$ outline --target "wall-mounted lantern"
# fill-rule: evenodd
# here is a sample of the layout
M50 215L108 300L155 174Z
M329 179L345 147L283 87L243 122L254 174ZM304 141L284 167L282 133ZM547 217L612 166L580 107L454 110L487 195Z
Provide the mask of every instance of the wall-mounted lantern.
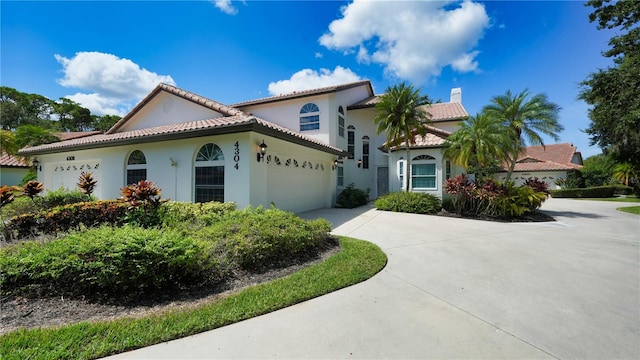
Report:
M338 164L342 164L344 162L339 158L337 159L335 159L333 163L332 170L335 170L338 166Z
M265 155L267 151L268 146L264 143L264 139L261 144L259 146L259 151L257 154L257 161L259 162L263 161Z
M42 167L40 165L40 161L36 158L34 158L32 162L33 165L36 170L41 171L42 169Z
M357 166L359 169L362 165L362 159L358 159Z

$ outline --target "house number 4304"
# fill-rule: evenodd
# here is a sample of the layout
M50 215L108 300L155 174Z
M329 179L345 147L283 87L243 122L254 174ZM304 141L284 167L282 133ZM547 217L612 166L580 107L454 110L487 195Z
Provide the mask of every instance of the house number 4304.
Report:
M240 157L239 153L240 153L239 149L239 145L238 141L236 141L234 147L234 163L235 161L234 167L235 169L239 169L239 163Z

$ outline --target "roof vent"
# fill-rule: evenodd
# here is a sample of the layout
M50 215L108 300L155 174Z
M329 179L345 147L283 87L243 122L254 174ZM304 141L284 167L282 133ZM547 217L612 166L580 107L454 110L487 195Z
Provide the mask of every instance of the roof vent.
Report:
M461 103L462 101L462 92L461 88L452 88L451 91L450 98L450 102L453 103Z

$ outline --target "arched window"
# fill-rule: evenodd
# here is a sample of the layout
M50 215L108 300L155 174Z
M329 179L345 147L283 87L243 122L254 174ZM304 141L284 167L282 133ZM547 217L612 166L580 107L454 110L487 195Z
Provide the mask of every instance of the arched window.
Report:
M301 108L300 113L300 131L317 130L320 128L319 109L317 105L312 103L307 103Z
M344 111L342 106L339 106L338 111L338 134L339 136L344 138L345 126L345 122Z
M130 185L138 182L147 179L147 165L145 156L143 152L139 150L134 150L129 156L127 161L126 172L126 185Z
M348 139L347 137L348 145L348 150L347 148L348 154L348 159L354 159L355 143L355 128L352 124L347 127L347 133Z
M195 202L204 202L215 201L224 202L224 156L222 151L216 144L209 143L202 146L197 153L195 161L195 181L194 185L195 193Z
M362 168L364 169L368 169L369 167L369 152L370 148L369 142L370 140L368 136L363 136L362 141Z
M420 155L412 158L411 169L411 185L412 189L424 189L433 190L437 188L437 172L435 158L428 155Z

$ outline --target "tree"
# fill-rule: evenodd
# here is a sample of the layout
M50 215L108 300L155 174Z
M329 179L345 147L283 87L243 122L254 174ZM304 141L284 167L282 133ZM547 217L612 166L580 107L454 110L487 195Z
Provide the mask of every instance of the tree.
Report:
M613 176L613 170L615 166L615 162L609 155L603 154L598 154L600 155L591 156L585 159L583 163L583 167L580 169L580 173L586 187L590 187L607 185L610 183Z
M640 100L640 49L640 27L635 26L640 22L640 1L612 1L592 0L585 4L594 8L594 12L589 15L590 22L598 21L597 29L615 29L619 35L614 36L609 40L610 49L602 54L613 59L614 66L593 73L581 83L580 98L590 105L589 116L591 123L586 132L590 137L592 144L597 144L604 152L612 155L618 163L628 162L640 169Z
M514 96L509 89L504 95L492 97L491 104L484 107L483 112L501 122L508 130L511 143L509 154L509 166L506 181L510 180L512 174L519 155L527 144L544 146L542 135L548 136L558 141L558 135L564 128L558 121L559 106L549 101L545 94L537 94L529 98L529 92L526 88L524 91Z
M640 173L632 164L628 163L620 163L615 166L613 175L615 179L616 179L626 186L630 186L633 185L634 181L640 177Z
M0 146L2 151L10 155L15 155L19 149L19 147L14 133L11 131L3 129L0 129Z
M60 98L58 102L54 104L54 112L58 117L59 124L62 130L73 131L82 131L91 130L93 119L89 110L81 106L77 103L67 98Z
M60 140L57 136L53 135L51 131L42 127L37 126L33 125L22 125L16 130L15 135L17 144L19 148L34 146L60 141Z
M122 118L116 115L106 115L100 116L92 115L92 129L104 132L108 130L116 123Z
M447 138L444 156L457 164L469 169L475 174L477 178L488 175L493 169L507 161L510 149L510 138L505 131L504 127L500 121L483 113L480 113L475 116L470 116L461 123L459 129Z
M425 105L430 105L431 101L427 95L420 95L421 89L415 89L413 85L404 83L387 88L386 93L380 96L379 101L376 105L376 114L374 121L377 126L377 133L386 132L386 146L388 151L391 147L399 146L403 141L407 155L406 174L405 178L407 182L406 191L410 191L411 185L411 167L410 146L415 143L414 134L424 136L427 134L424 125L430 121L430 116L424 108Z

